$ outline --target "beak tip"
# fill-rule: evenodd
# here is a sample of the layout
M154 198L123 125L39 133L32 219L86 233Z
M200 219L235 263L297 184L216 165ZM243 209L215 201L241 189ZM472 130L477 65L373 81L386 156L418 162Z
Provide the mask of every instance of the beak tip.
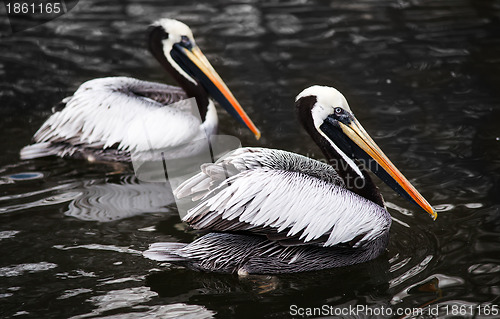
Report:
M434 221L436 220L438 216L436 210L435 212L434 208L430 207L431 212L430 213L431 216Z
M254 131L254 133L256 140L259 140L261 138L261 134L259 130L257 129L255 133Z

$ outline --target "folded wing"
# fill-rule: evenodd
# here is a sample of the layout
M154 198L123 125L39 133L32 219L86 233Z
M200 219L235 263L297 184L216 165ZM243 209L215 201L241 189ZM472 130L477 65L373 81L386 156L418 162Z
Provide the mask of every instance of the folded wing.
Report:
M181 144L189 141L199 134L201 121L197 115L185 111L187 107L179 106L169 107L168 105L187 98L181 88L157 83L142 81L125 77L113 77L91 80L81 85L74 95L63 100L65 107L51 116L35 134L34 141L38 144L37 148L54 146L59 148L63 143L66 147L77 146L99 149L114 148L120 151L142 151L150 149L152 145L159 148ZM24 153L29 154L29 145Z
M285 245L314 244L327 247L343 244L355 247L362 246L368 242L377 238L390 227L390 220L385 209L347 190L340 179L329 165L292 153L276 150L248 148L239 150L214 164L206 164L200 173L184 183L175 192L176 197L189 197L201 200L183 219L196 229L226 232L235 232L244 231L262 234Z

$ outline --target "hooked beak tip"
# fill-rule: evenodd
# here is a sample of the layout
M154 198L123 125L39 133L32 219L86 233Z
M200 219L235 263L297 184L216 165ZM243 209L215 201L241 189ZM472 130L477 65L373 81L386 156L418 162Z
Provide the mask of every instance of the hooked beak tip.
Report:
M261 132L257 129L256 133L255 131L254 133L256 140L259 140L261 137Z
M437 219L438 215L435 209L422 197L422 202L417 203L421 208L429 214L434 221Z
M434 221L436 220L438 216L435 210L433 209L432 208L431 216Z

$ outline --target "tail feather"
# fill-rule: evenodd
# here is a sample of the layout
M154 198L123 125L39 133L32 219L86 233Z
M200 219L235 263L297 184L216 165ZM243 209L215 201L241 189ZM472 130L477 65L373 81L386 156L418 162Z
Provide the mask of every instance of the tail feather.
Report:
M183 266L198 271L206 271L222 273L235 273L251 258L257 256L262 253L262 245L266 246L269 242L263 236L252 236L236 234L220 233L209 233L188 244L174 243L156 243L151 245L147 251L143 252L145 257L158 261L169 262Z
M47 142L43 142L41 143L37 143L23 147L20 152L20 156L21 160L25 160L43 157L57 155L61 148L54 147L53 143Z
M154 243L150 245L149 249L143 252L143 256L150 259L158 261L171 262L177 262L186 261L190 259L179 255L179 250L185 247L187 244L183 243L165 242L161 242L159 243Z

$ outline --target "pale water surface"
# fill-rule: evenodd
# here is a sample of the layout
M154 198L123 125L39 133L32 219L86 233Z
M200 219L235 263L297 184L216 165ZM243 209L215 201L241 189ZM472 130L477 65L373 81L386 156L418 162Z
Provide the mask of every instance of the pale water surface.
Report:
M289 316L290 306L307 307L333 306L342 309L359 305L393 310L395 319L397 309L413 309L430 304L444 318L460 306L466 310L465 317L482 316L477 307L499 304L500 287L500 4L496 1L406 1L308 1L154 1L82 0L70 13L54 21L11 36L5 18L1 20L0 57L0 298L0 316L6 318L211 318L279 318ZM312 83L335 86L345 94L359 120L387 154L440 213L435 222L384 186L380 185L394 220L387 252L372 262L347 268L301 274L240 279L232 275L203 274L146 260L140 253L155 241L191 241L195 236L180 222L168 185L139 183L131 171L105 165L58 159L19 161L18 153L51 112L52 107L90 78L120 75L173 83L146 50L146 27L160 16L176 17L191 26L201 49L263 132L260 142L221 111L221 132L239 137L244 145L280 148L320 158L321 154L297 122L293 109L293 96ZM370 312L357 314L369 318Z

